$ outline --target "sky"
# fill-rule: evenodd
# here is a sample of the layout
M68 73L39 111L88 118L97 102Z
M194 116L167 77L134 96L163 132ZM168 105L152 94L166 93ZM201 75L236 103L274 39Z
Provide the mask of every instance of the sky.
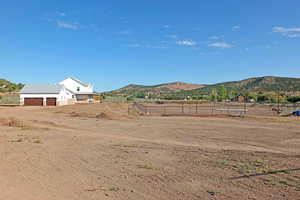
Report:
M259 76L269 76L300 77L300 0L189 0L90 0L86 1L78 0L22 0L1 1L0 11L0 77L19 83L56 83L67 77L73 76L83 81L93 83L97 91L101 92L119 88L129 84L137 84L152 85L169 82L180 81L192 83L207 84L236 80Z

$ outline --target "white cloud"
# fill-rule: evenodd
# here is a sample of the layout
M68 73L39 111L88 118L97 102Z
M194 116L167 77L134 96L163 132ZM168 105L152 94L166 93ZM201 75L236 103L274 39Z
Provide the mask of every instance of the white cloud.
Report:
M265 48L268 49L272 48L272 46L270 45L265 45Z
M300 34L296 33L291 33L293 34L286 34L287 37L292 38L300 38Z
M238 25L232 27L232 31L236 31L240 29L240 26L236 26Z
M126 24L130 22L124 17L120 17L120 19L122 22Z
M227 48L231 48L234 46L225 42L215 42L217 43L212 43L208 45L209 47L222 48L223 49Z
M198 43L192 40L182 40L180 41L176 41L176 44L180 45L189 46L196 46L197 44Z
M138 48L142 46L139 44L131 44L127 46L133 48Z
M168 47L164 45L147 45L144 47L148 48L159 49L164 49Z
M216 40L220 39L224 37L224 35L219 36L213 35L215 36L211 36L210 39L212 40Z
M79 27L78 23L69 23L61 21L57 21L57 26L61 28L71 29L75 30L79 29Z
M169 48L165 45L160 44L158 45L142 44L134 43L136 44L129 44L128 47L133 48L145 48L158 49L162 49Z
M277 27L273 27L273 32L287 33L288 32L300 32L300 27L296 28L297 27L293 28L287 28L279 26L275 26Z
M272 32L275 33L279 33L283 36L290 38L300 38L300 33L297 32L300 32L300 27L287 28L280 26L276 26L275 28L274 26Z
M65 17L66 15L66 13L62 12L58 14L60 15L58 16Z
M119 33L119 34L124 35L130 35L131 33L131 31L129 30L124 30L120 32Z
M173 39L177 39L179 37L176 35L165 35L165 37Z
M171 27L170 25L162 25L164 26L162 27L167 29Z

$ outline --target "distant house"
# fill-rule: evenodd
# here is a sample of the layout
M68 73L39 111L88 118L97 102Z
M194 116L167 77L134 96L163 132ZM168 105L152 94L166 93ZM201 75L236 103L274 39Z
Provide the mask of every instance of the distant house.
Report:
M231 99L231 101L236 102L242 103L246 101L246 97L242 95L239 95L235 96L235 97Z
M27 106L58 106L79 103L92 103L95 94L93 86L90 84L85 83L75 78L70 77L66 79L58 84L41 84L25 85L23 89L20 92L20 104Z

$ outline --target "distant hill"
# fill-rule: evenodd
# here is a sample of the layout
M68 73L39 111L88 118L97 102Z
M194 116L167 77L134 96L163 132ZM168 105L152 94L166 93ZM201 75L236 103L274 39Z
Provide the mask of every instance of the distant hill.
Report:
M181 82L172 82L174 83L169 83L151 86L137 85L132 84L122 88L109 92L106 94L120 96L125 96L138 95L143 93L144 94L156 96L170 94L182 91L187 91L202 88L206 86L197 84L192 84Z
M267 92L276 91L278 90L287 92L292 91L300 91L300 78L277 77L271 76L264 76L266 77L261 77L251 78L239 81L236 81L226 82L210 85L206 85L205 87L198 89L186 91L188 92L182 92L182 95L186 94L187 95L205 95L210 94L213 89L216 89L221 86L224 86L228 91L233 90L239 92L246 92L244 91L253 92ZM178 95L180 94L179 92Z
M19 84L13 83L4 79L0 79L0 93L15 92L17 92L21 90L24 86L23 84Z
M146 93L148 93L152 96L157 97L161 97L167 95L182 96L205 95L210 94L212 90L224 86L228 91L245 92L245 91L252 92L265 92L276 91L278 90L288 92L290 91L295 92L300 91L300 78L277 77L270 76L261 77L251 78L239 81L235 81L225 82L209 85L193 84L178 82L164 84L152 86L136 85L129 85L123 88L106 93L110 95L123 96L141 96Z

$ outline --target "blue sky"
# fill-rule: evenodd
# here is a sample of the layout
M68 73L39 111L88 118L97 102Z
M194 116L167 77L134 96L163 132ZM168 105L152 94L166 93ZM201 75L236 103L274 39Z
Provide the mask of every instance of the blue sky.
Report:
M1 77L17 82L28 83L47 83L57 82L69 76L73 76L85 81L92 82L98 91L104 91L118 88L131 83L151 85L167 82L180 81L206 84L258 76L272 75L281 76L300 77L300 0L279 1L275 0L158 0L91 0L87 1L77 0L29 0L25 1L11 0L1 2L0 13L0 57Z

